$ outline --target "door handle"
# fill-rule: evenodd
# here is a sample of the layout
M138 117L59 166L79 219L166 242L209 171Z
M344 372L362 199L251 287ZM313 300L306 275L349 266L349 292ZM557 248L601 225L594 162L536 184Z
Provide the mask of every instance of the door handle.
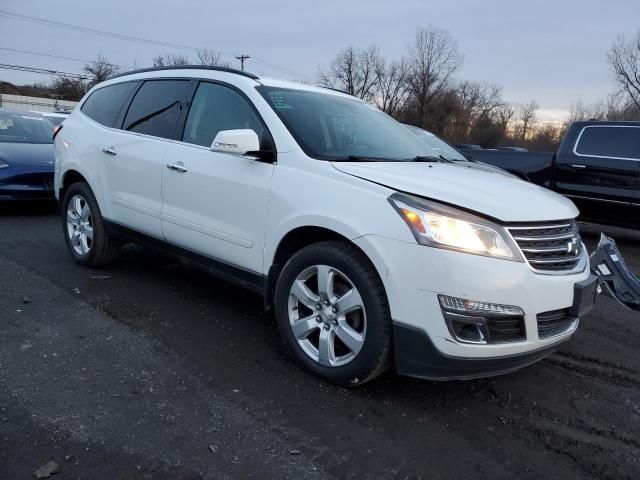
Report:
M587 168L587 166L582 164L572 164L570 165L572 168L579 169L583 169Z
M188 170L181 161L180 163L172 164L167 164L166 166L168 169L182 173L186 173Z
M102 148L103 153L107 154L108 155L113 156L117 155L117 151L112 147L104 147L106 148Z

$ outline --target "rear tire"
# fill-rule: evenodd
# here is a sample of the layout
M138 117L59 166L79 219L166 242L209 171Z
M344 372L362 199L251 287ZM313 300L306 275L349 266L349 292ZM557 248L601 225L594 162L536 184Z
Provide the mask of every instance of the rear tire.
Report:
M86 182L79 182L71 185L66 192L61 207L63 233L70 252L77 264L93 267L105 266L113 262L116 258L120 249L120 243L109 235L105 227L105 223L92 190Z
M334 384L351 387L363 384L384 372L390 364L392 322L386 294L382 282L370 261L359 249L345 241L327 241L310 245L295 253L284 266L277 281L274 302L277 325L283 342L288 350L304 368Z

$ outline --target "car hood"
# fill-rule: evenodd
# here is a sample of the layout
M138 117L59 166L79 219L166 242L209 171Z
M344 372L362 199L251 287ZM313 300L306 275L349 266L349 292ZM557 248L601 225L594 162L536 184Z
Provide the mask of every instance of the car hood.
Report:
M0 159L12 166L21 166L54 167L54 155L53 144L41 144L19 143L0 142Z
M571 201L549 190L513 177L498 170L481 169L463 164L445 163L402 162L336 162L332 165L341 172L383 185L393 189L464 208L506 222L525 222L567 219L576 217L579 212Z

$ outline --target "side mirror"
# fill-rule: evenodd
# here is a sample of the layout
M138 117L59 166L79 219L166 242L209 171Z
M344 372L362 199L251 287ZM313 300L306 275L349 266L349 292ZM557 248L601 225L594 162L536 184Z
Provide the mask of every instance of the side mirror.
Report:
M239 155L244 155L250 152L256 152L260 150L260 144L258 136L254 130L250 129L237 129L235 130L225 130L218 132L210 148L212 151L223 152Z

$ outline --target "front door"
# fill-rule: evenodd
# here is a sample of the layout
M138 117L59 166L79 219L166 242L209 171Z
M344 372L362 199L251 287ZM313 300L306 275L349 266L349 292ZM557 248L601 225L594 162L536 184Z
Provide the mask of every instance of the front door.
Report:
M270 135L248 99L231 87L213 82L201 82L196 91L187 116L181 143L173 142L167 149L163 171L163 186L162 229L167 241L195 252L252 272L261 272L265 229L270 187L274 164L248 157L211 151L210 147L217 133L222 130L253 129L264 142Z

